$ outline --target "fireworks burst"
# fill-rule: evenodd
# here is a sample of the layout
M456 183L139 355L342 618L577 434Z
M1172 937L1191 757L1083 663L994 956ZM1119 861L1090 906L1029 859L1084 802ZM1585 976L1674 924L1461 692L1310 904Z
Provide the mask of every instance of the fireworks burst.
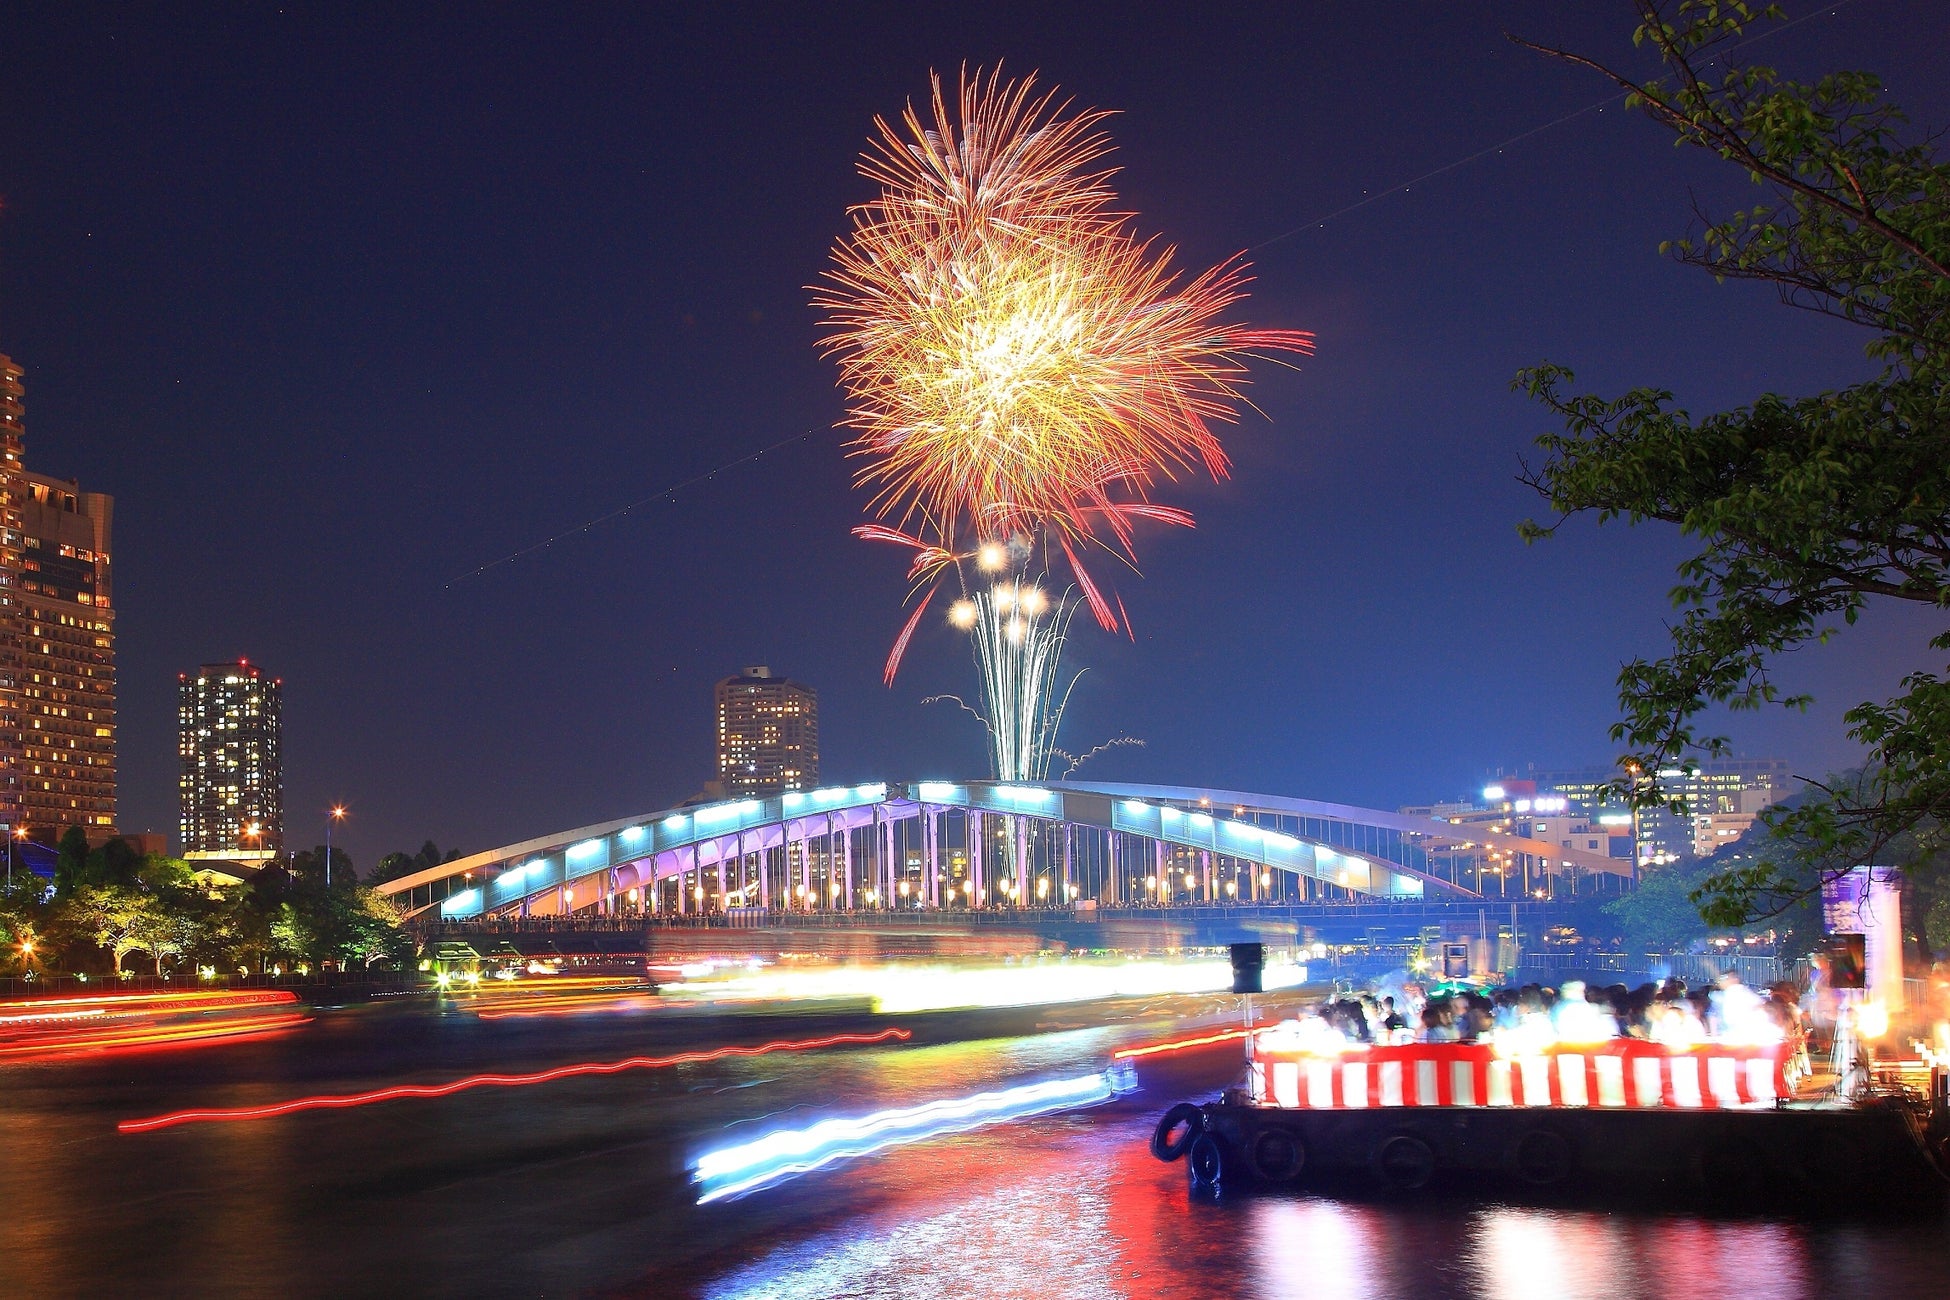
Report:
M1251 357L1312 351L1311 333L1253 329L1223 320L1250 280L1238 257L1186 280L1174 266L1175 251L1135 235L1131 215L1116 211L1103 111L1078 110L1035 88L1035 78L1004 82L999 73L964 75L952 106L937 75L926 118L911 103L897 124L881 119L860 167L880 195L856 209L813 301L824 314L823 351L839 360L859 484L871 491L870 522L855 534L909 548L913 607L885 665L890 685L908 644L950 574L958 590L948 621L970 635L980 672L996 777L1009 781L1045 777L1069 688L1059 682L1059 661L1077 600L1044 594L1053 561L1066 564L1084 603L1107 631L1129 625L1120 602L1091 576L1085 561L1095 547L1135 564L1134 535L1140 523L1190 526L1189 513L1152 500L1158 485L1190 472L1225 478L1229 464L1210 424L1233 419Z
M1209 422L1232 419L1250 355L1312 350L1308 332L1250 329L1220 320L1250 278L1237 258L1181 284L1171 250L1137 238L1110 188L1103 111L1078 110L997 74L963 76L954 112L936 76L928 122L910 105L897 126L883 119L860 167L881 195L858 209L816 299L828 329L821 346L840 361L859 482L873 491L871 510L882 522L856 531L915 550L911 579L927 593L946 569L1026 537L1060 549L1100 624L1115 631L1121 615L1084 567L1082 551L1101 545L1133 560L1133 532L1140 520L1189 526L1189 513L1151 501L1156 484L1191 470L1223 478L1229 465ZM889 679L927 603L922 600L889 659Z

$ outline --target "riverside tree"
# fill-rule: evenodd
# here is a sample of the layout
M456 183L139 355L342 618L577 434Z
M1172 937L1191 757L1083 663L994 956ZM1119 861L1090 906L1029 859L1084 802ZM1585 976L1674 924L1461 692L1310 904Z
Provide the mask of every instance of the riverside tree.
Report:
M1521 372L1515 385L1562 419L1563 431L1539 438L1543 460L1522 473L1557 516L1521 528L1535 542L1575 515L1675 525L1699 547L1680 567L1669 654L1626 664L1618 678L1623 717L1611 734L1626 747L1615 789L1634 805L1684 808L1657 776L1691 754L1723 752L1727 741L1704 730L1711 708L1806 707L1807 697L1782 692L1773 671L1780 654L1837 635L1874 602L1897 602L1950 612L1950 168L1938 157L1938 137L1915 130L1872 73L1839 71L1808 85L1738 60L1741 39L1780 11L1728 0L1640 1L1635 42L1658 55L1664 73L1642 82L1582 54L1529 46L1605 75L1680 145L1709 151L1744 172L1759 193L1753 206L1716 215L1697 210L1694 229L1661 252L1718 277L1774 284L1783 303L1862 326L1874 377L1838 390L1798 396L1763 394L1742 407L1695 419L1655 385L1611 397L1576 393L1570 369L1548 364ZM1946 632L1928 641L1929 655L1885 700L1860 703L1845 718L1867 755L1857 773L1812 783L1814 796L1770 813L1767 850L1701 880L1691 895L1708 923L1734 927L1784 911L1817 890L1824 877L1906 846L1918 861L1937 856L1950 799L1950 684L1933 672L1950 643Z

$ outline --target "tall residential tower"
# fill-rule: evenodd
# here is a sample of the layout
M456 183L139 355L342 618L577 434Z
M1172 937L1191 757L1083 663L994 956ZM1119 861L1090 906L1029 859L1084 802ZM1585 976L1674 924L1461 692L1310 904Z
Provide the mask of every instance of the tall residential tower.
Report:
M15 606L18 610L21 815L26 826L54 831L77 825L97 838L112 832L116 822L116 740L110 556L113 498L81 490L75 482L27 473Z
M772 674L768 667L756 666L718 682L715 690L716 712L717 776L727 798L813 788L819 782L818 705L814 688Z
M0 824L11 830L21 825L22 753L20 690L22 638L18 630L17 591L21 559L22 503L26 496L23 460L24 442L24 402L23 371L8 357L0 354Z
M281 753L282 747L281 680L265 676L259 667L243 661L203 665L195 675L179 675L179 735L181 816L180 831L185 856L245 858L274 856L283 846Z
M81 490L76 482L27 472L24 466L24 413L22 371L8 358L0 355L0 826L17 827L51 838L79 826L96 842L114 835L116 820L116 704L111 593L112 497Z

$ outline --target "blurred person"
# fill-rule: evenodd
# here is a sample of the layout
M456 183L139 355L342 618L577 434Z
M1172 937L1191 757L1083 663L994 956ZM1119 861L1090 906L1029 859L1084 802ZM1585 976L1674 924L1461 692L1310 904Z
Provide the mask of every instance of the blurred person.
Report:
M1608 1010L1592 1003L1586 999L1586 985L1581 981L1571 980L1564 984L1550 1013L1552 1029L1558 1040L1573 1043L1591 1043L1607 1041L1617 1036L1619 1026Z

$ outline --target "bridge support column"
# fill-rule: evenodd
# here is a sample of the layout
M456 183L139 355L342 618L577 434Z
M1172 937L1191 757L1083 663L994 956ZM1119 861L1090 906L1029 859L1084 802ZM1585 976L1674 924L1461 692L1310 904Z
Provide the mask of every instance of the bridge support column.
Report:
M802 831L798 844L799 854L799 872L798 893L808 910L812 908L814 900L808 842Z
M847 906L850 911L854 908L853 892L855 876L852 857L852 833L850 828L843 825L838 830L843 878L845 883Z
M936 907L940 905L942 874L940 868L939 845L939 814L937 810L923 809L924 887L928 897L934 900Z
M1062 902L1067 906L1072 902L1075 895L1072 859L1074 828L1066 821L1059 824L1061 839L1061 878Z
M987 842L986 835L986 818L980 811L970 811L967 816L968 883L972 891L968 898L969 906L978 907L985 903L988 885L988 877L986 857Z
M883 815L877 808L875 824L875 857L890 882L898 878L903 883L906 879L904 869L895 860L893 845L893 818Z
M1154 841L1153 872L1158 882L1158 888L1156 900L1162 904L1170 901L1173 886L1170 882L1168 845L1162 840Z
M1016 857L1015 872L1018 906L1033 906L1038 900L1035 890L1036 872L1031 853L1031 824L1029 818L1018 816L1011 819L1014 823L1012 839Z
M1203 895L1204 901L1209 903L1214 901L1215 891L1215 882L1213 877L1212 854L1210 850L1200 850L1200 870L1203 881Z

